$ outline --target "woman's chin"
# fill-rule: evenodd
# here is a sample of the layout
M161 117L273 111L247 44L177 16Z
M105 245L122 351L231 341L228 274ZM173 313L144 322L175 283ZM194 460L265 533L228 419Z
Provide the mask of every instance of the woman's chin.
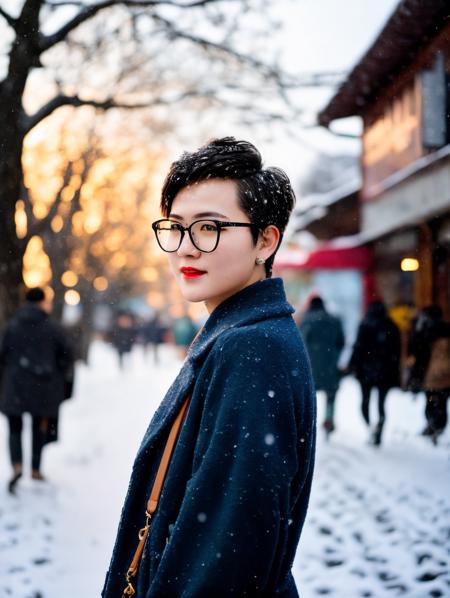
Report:
M205 301L209 298L208 293L199 289L190 288L186 288L185 284L180 285L180 290L183 297L186 301L195 303L197 302L201 302Z

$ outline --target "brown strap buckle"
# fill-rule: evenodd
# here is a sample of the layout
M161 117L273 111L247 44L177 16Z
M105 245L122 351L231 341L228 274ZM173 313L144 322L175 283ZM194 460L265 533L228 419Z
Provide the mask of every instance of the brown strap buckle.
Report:
M128 572L126 578L128 583L127 584L126 588L123 591L123 596L133 596L136 592L129 578L129 575Z

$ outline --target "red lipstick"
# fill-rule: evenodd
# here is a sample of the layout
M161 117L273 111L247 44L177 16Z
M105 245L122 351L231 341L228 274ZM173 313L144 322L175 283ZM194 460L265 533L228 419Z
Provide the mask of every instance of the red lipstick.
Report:
M197 278L205 274L206 272L195 268L189 267L184 267L180 268L180 270L184 278L189 279Z

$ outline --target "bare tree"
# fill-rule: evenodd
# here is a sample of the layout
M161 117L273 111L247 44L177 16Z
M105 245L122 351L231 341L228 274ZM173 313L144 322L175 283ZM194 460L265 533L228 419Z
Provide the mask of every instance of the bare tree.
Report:
M1 133L0 186L0 325L17 306L22 280L22 263L24 244L17 238L14 219L17 202L23 188L22 155L24 139L28 132L60 107L88 105L100 110L115 108L168 107L173 111L175 105L186 100L197 102L197 109L205 106L204 102L235 101L235 94L246 88L255 90L256 79L262 88L282 87L279 71L238 50L238 26L242 12L260 9L263 0L104 0L93 2L78 0L24 0L17 16L0 6L0 17L8 28L8 34L3 37L10 45L4 49L7 56L6 74L0 84L0 129ZM39 105L27 110L25 90L30 81L30 75L38 69L54 73L53 92ZM83 70L91 73L90 84L75 88L72 75L80 70L81 62L88 54L88 61L83 64ZM214 84L223 77L223 96L220 100ZM243 71L235 65L247 67L248 80L239 79ZM208 68L196 61L200 54L207 57ZM235 102L243 110L248 110L252 102ZM156 58L160 64L159 69L151 70ZM196 48L191 55L187 48ZM258 117L257 107L253 116Z

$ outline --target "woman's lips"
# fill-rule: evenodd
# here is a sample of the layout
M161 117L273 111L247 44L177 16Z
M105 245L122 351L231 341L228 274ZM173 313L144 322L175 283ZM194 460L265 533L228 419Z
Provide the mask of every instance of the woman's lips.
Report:
M197 278L205 274L206 274L206 272L195 268L187 267L183 267L179 269L185 279L190 279Z

